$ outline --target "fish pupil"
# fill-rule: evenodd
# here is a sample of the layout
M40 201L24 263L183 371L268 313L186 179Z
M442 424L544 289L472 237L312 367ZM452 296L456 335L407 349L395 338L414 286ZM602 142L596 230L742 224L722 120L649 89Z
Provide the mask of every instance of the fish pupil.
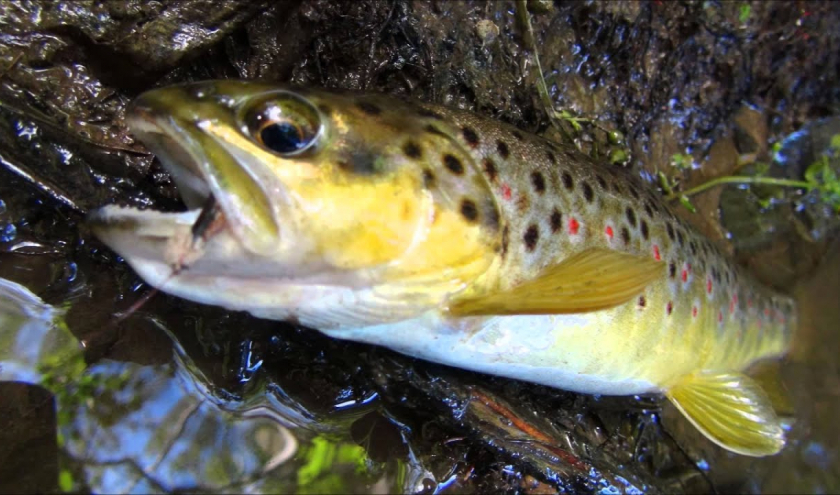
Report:
M300 150L308 144L303 138L299 129L291 123L285 122L280 122L267 125L260 130L260 138L264 146L278 153L289 153Z

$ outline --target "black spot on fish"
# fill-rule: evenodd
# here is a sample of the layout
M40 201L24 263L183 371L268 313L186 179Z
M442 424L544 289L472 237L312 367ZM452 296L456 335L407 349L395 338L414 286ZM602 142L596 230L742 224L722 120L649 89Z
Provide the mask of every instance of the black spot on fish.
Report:
M559 232L562 227L562 214L555 208L552 212L550 219L550 224L552 232L555 233Z
M642 235L645 240L649 240L649 228L647 223L646 220L641 220L640 223L640 230Z
M501 248L501 255L503 259L506 255L508 250L509 242L509 227L505 226L502 233Z
M499 212L495 204L492 200L488 200L485 204L483 211L485 212L482 217L484 220L484 224L489 228L494 231L498 230L500 226L500 219Z
M436 182L436 178L434 174L430 169L427 168L423 170L423 180L425 188L429 188L434 186Z
M417 114L423 117L432 118L438 120L443 120L443 117L439 114L431 110L429 110L425 108L421 108L417 110Z
M517 140L522 141L524 140L524 137L519 131L515 130L511 132L511 133Z
M607 184L606 180L602 175L598 174L597 176L596 174L596 179L600 188L603 190L607 190Z
M611 184L613 191L617 194L622 194L622 189L618 181L611 182Z
M667 223L666 224L666 228L667 234L669 238L672 242L675 240L675 236L674 229L671 223L669 222Z
M523 241L524 241L527 251L532 252L535 248L538 241L539 235L539 231L537 225L531 224L527 229L523 237Z
M554 165L558 164L557 163L556 157L554 153L550 150L548 150L547 149L546 154L550 162Z
M535 171L530 174L532 184L535 191L539 194L543 194L545 190L545 182L544 177L541 172Z
M572 191L574 187L574 182L572 176L567 172L563 172L561 176L561 178L565 188L570 191Z
M638 189L633 185L629 185L629 190L634 199L638 200L640 199L640 195Z
M403 147L403 153L410 158L414 159L418 159L422 157L422 151L419 145L412 140L408 140Z
M630 207L627 207L625 211L626 217L630 225L634 228L636 227L637 223L636 215L634 210Z
M642 308L646 307L646 299L644 296L640 296L638 300L638 304L640 308Z
M495 182L498 172L495 164L491 158L484 158L483 164L484 170L491 182Z
M690 243L690 248L693 256L697 256L697 246L696 242L692 241Z
M450 170L453 174L460 175L464 174L464 168L461 162L458 158L453 155L447 153L443 155L443 161L446 168Z
M365 113L369 115L374 116L381 114L382 110L379 106L373 103L365 101L357 101L356 106Z
M677 236L678 244L681 246L679 247L684 247L684 236L682 231L677 231Z
M438 129L438 128L431 124L429 124L424 127L425 131L431 134L432 134L443 137L447 137L447 135Z
M625 245L629 243L631 238L629 230L625 227L622 227L621 232L621 237Z
M497 143L497 150L500 156L504 159L508 159L510 155L509 147L508 146L504 141L498 140Z
M474 223L478 218L478 211L476 205L472 200L466 198L461 201L460 210L462 216L469 222Z
M361 175L375 175L379 170L377 169L375 157L372 153L361 151L362 152L353 153L347 160L340 160L336 163L340 169L346 172Z
M672 260L669 264L669 274L670 278L675 278L676 274L676 266L674 262Z
M584 181L582 184L583 194L585 199L588 203L592 203L592 202L594 198L594 192L592 188L589 183Z
M474 148L478 146L479 142L479 137L477 133L470 127L464 126L462 130L463 137L470 147Z
M646 215L650 218L653 217L653 214L651 206L649 202L646 202L644 207Z

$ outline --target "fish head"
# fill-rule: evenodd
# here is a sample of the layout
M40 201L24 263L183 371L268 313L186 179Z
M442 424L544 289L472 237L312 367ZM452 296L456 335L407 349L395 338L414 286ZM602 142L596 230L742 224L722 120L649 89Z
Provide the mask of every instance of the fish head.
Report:
M277 298L277 291L303 294L301 287L335 286L355 290L402 287L436 293L426 304L439 303L441 295L462 289L487 269L500 245L498 208L470 153L448 136L444 124L435 132L422 132L424 126L402 102L374 97L282 87L258 82L211 81L152 90L140 96L128 110L128 123L134 134L154 152L173 177L188 211L167 213L109 206L92 214L89 220L98 236L122 256L152 285L186 298L238 309L299 304L301 300Z

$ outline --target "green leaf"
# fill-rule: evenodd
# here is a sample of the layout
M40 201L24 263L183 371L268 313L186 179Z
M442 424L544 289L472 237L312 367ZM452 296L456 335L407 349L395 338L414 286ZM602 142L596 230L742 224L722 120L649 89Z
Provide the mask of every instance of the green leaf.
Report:
M684 195L682 195L679 199L681 204L692 213L696 213L697 211L696 209L690 201L688 197Z
M673 187L668 178L665 174L658 170L657 174L659 181L660 185L664 191L665 195L669 195L673 193Z
M626 151L622 149L613 149L610 154L610 163L615 164L626 162L628 158Z
M672 154L671 165L681 170L686 170L691 168L693 161L692 156L679 153L677 153L673 155Z
M751 13L751 6L747 3L745 3L740 5L739 12L739 19L740 23L744 24L749 20Z
M67 493L73 491L74 483L72 473L68 470L62 469L59 474L58 484L61 491Z

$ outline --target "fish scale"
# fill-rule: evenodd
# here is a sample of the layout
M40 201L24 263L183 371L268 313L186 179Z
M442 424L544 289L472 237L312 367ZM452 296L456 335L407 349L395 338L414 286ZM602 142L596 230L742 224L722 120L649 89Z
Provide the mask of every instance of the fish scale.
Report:
M538 274L548 266L575 252L597 246L661 259L664 263L678 266L675 274L652 286L640 298L604 313L603 320L624 322L623 331L636 335L639 348L656 349L649 356L654 356L674 347L675 339L692 341L702 352L686 353L685 368L708 367L743 367L764 354L780 353L786 346L793 322L783 323L779 315L793 314L793 301L767 290L755 290L758 284L722 256L720 250L698 234L643 184L619 167L599 165L581 153L536 136L525 135L513 127L480 119L471 114L441 107L425 106L453 124L449 130L474 156L479 164L491 159L496 171L488 177L502 212L502 228L510 231L510 243L498 269L507 276L498 277L499 289L506 289ZM608 362L626 366L621 374L638 374L657 366L658 360L641 356L637 359L599 359L600 368L583 368L588 372L606 373ZM531 226L536 226L538 238L533 249L529 249L526 236ZM544 181L544 187L535 187L533 175L536 171ZM563 221L552 226L552 214L558 211ZM464 136L464 129L478 139L469 142ZM500 142L508 152L507 158L499 153ZM584 193L585 187L593 190L590 201ZM759 337L752 339L739 338L751 332ZM716 273L725 273L730 282L720 277ZM564 173L572 179L563 181ZM668 235L668 225L675 233ZM626 231L628 243L621 236ZM648 235L641 233L644 224ZM628 332L626 322L632 322Z
M380 345L430 361L586 393L618 394L663 393L711 440L732 451L755 456L774 454L784 446L783 430L761 385L742 372L754 362L784 354L796 325L795 301L762 286L674 213L655 190L624 169L598 163L575 149L465 111L374 95L286 87L257 82L213 81L153 90L136 100L128 118L136 134L160 157L178 185L190 211L174 214L105 207L89 219L97 234L124 257L150 284L182 297L272 319L297 321L333 337ZM202 231L202 209L219 204L212 231ZM189 260L188 269L174 269L172 260Z

